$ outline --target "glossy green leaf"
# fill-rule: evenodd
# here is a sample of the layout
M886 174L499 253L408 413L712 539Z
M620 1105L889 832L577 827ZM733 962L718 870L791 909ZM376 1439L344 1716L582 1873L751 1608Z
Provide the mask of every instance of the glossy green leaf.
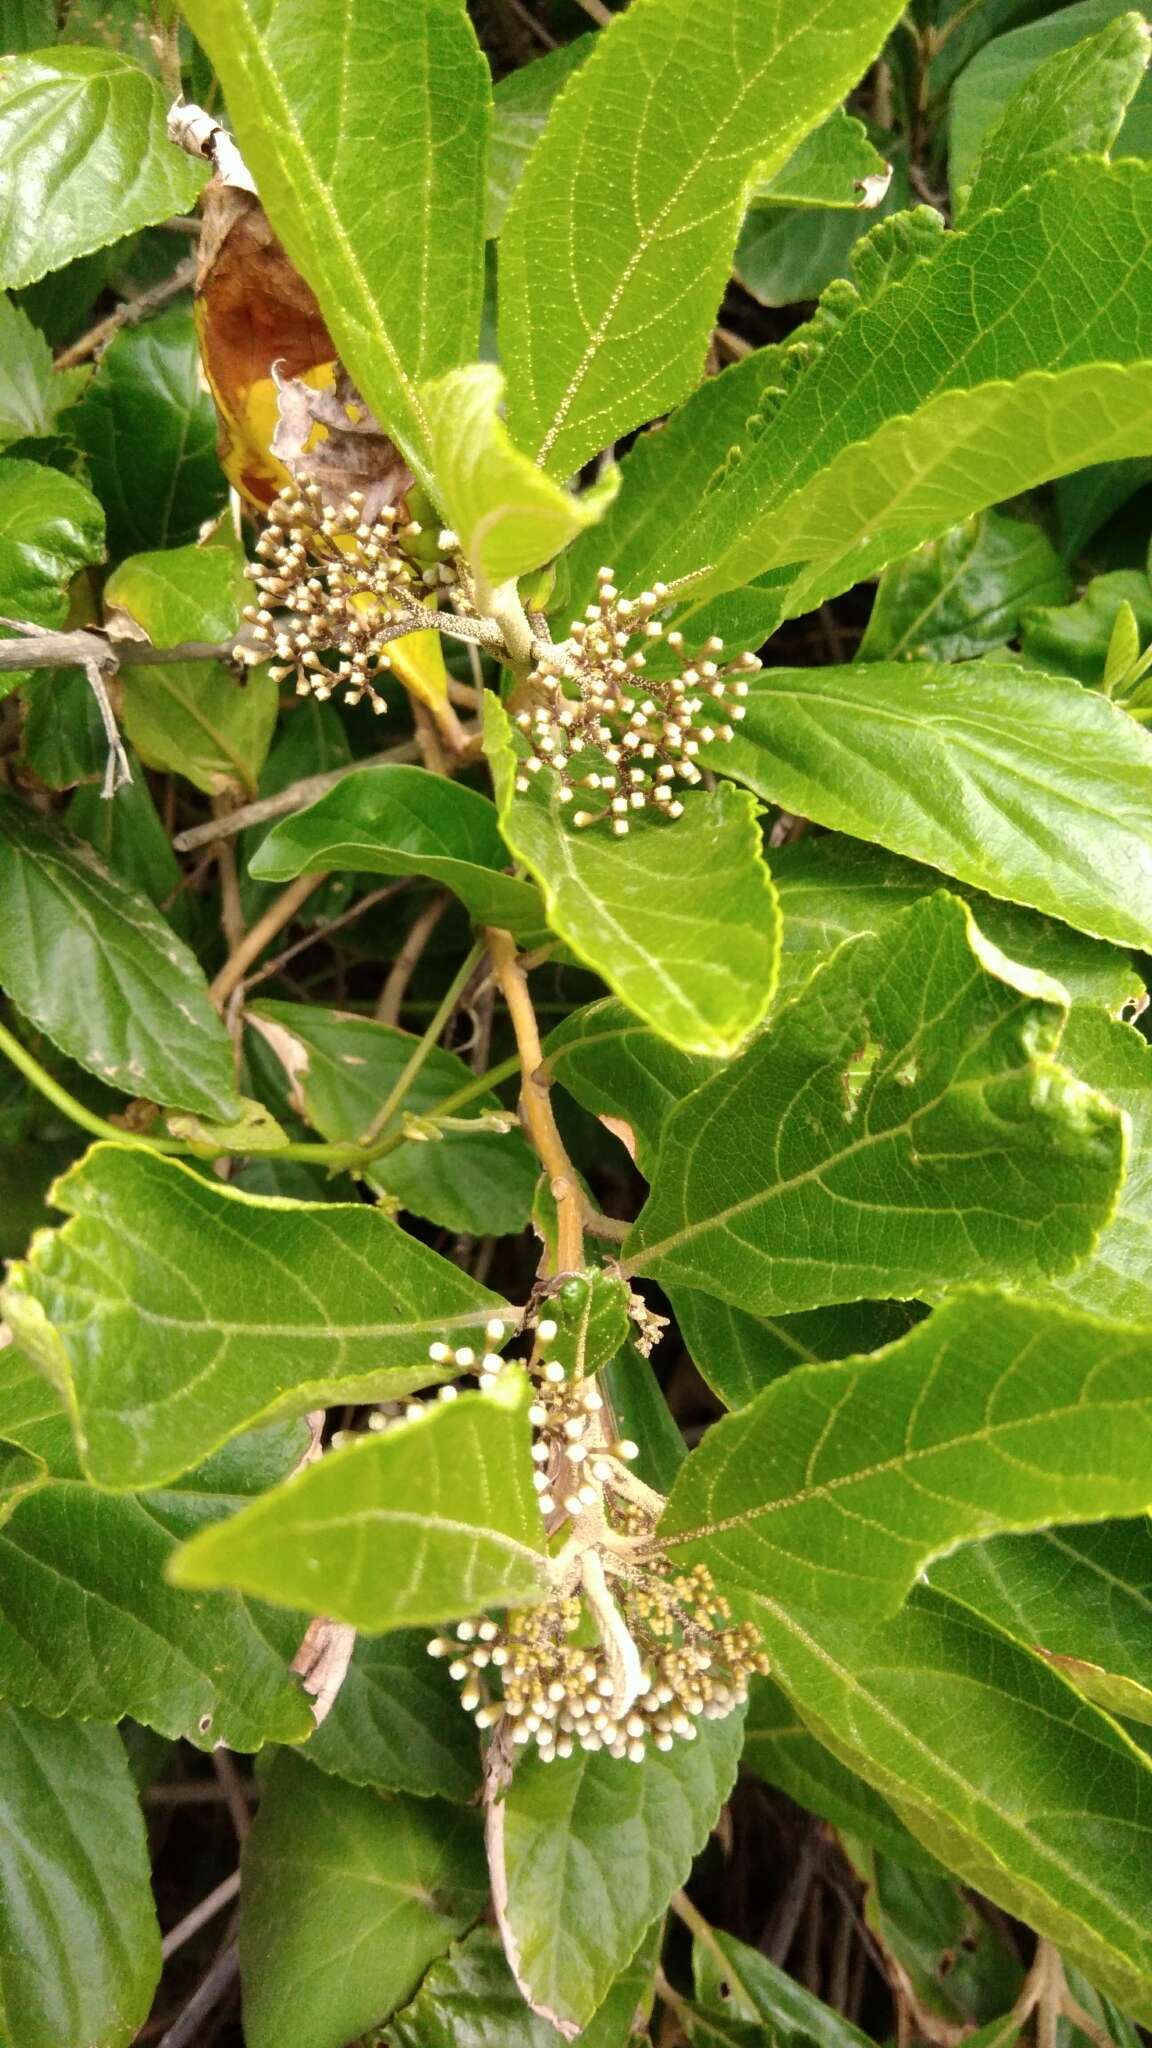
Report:
M515 792L515 761L507 716L491 696L485 706L487 740L504 839L542 887L551 929L645 1021L682 1050L720 1057L732 1052L765 1015L775 990L779 933L775 893L761 853L755 806L728 785L688 797L682 818L664 822L647 812L638 817L625 846L604 826L580 831L568 826L560 802L544 786L552 777L539 774L525 796Z
M1152 1937L1146 1907L1152 1875L1152 1771L1113 1722L1082 1700L1060 1676L944 1596L918 1589L900 1616L880 1623L788 1613L765 1591L754 1604L777 1677L816 1736L883 1793L926 1846L964 1880L1050 1938L1138 2019L1152 2011Z
M867 2036L759 1952L719 1929L712 1930L706 1943L699 1935L693 1942L693 1962L697 1997L737 2018L750 2021L760 2020L771 2028L794 2033L822 2048L864 2048Z
M394 2048L556 2048L557 2034L551 2023L532 2012L515 1983L494 1931L481 1925L432 1967L411 2006L397 2016L388 2033ZM603 2003L580 2034L581 2048L623 2048L632 2038L632 2018L649 2003L658 1943L650 1937L616 1980Z
M1091 1525L1050 1528L1025 1537L997 1538L967 1548L933 1565L931 1582L1028 1648L1048 1658L1073 1685L1109 1710L1146 1723L1152 1722L1152 1673L1148 1621L1152 1587L1152 1533L1146 1517Z
M926 1563L961 1543L1009 1530L1134 1513L1152 1504L1146 1436L1152 1414L1147 1388L1152 1332L985 1292L957 1295L878 1357L798 1369L772 1384L750 1405L715 1426L678 1476L660 1531L677 1553L704 1558L729 1583L772 1588L774 1596L798 1607L864 1616L894 1612Z
M53 433L60 411L72 403L92 373L87 368L55 373L50 346L22 309L5 295L0 295L0 445Z
M100 1143L56 1185L52 1199L72 1220L37 1239L27 1263L13 1269L5 1296L8 1315L37 1366L60 1388L72 1412L84 1467L98 1483L121 1489L158 1486L190 1468L239 1431L278 1415L303 1413L324 1403L390 1397L442 1380L454 1370L429 1359L428 1343L478 1329L504 1304L370 1206L250 1197L156 1154Z
M1005 204L1019 188L1079 151L1103 157L1117 137L1130 102L1143 78L1149 55L1149 33L1140 13L1123 13L1094 35L1057 54L1030 72L1008 101L998 120L983 136L971 181L963 192L961 217L967 223L988 209Z
M0 1535L0 1695L11 1703L86 1721L115 1722L127 1716L201 1747L257 1748L265 1741L299 1742L312 1731L312 1711L287 1667L294 1648L292 1624L229 1593L193 1600L165 1585L164 1565L184 1537L230 1513L292 1469L309 1440L301 1425L284 1425L239 1442L166 1492L114 1497L86 1484L78 1467L66 1416L45 1380L12 1347L0 1353L0 1427L47 1467L50 1476L37 1499L26 1499Z
M741 1408L760 1394L769 1383L800 1365L842 1359L848 1355L878 1351L902 1337L918 1318L917 1307L903 1302L877 1301L818 1308L778 1317L757 1316L697 1289L675 1285L669 1297L682 1338L697 1369L727 1408Z
M226 1119L239 1111L233 1088L231 1043L209 999L203 969L146 898L115 879L88 847L8 793L0 801L0 980L17 1006L78 1063L128 1094Z
M15 2048L127 2048L146 2018L161 1968L160 1943L151 1889L145 1832L124 1748L114 1728L92 1728L8 1707L0 1709L0 2004L5 2035Z
M1131 1157L1115 1213L1089 1256L1071 1273L1050 1279L1043 1290L1084 1309L1121 1320L1152 1322L1152 1049L1136 1030L1086 1006L1072 1011L1061 1053L1078 1077L1102 1092L1130 1119Z
M578 66L582 64L595 46L595 38L586 34L509 73L494 86L493 117L488 178L486 233L490 238L499 235L510 200L521 179L530 154L544 130L554 100Z
M949 103L950 178L954 190L970 182L980 151L990 143L1012 100L1036 80L1038 71L1061 52L1068 52L1132 13L1123 0L1080 0L1078 5L1038 10L1043 18L1012 27L1007 35L994 33L958 78ZM1152 144L1152 91L1146 79L1141 85L1113 153L1119 156L1148 155ZM1055 95L1032 147L1054 128L1060 117Z
M626 1124L629 1142L641 1170L650 1179L665 1120L674 1108L716 1071L712 1060L682 1051L656 1035L618 1000L605 999L571 1012L550 1035L545 1046L549 1071L592 1114Z
M794 995L844 940L865 931L879 931L887 919L940 888L938 871L884 852L883 848L837 834L813 835L773 853L773 870L783 913L781 994ZM1075 1003L1093 1003L1114 1013L1140 999L1143 985L1125 953L1051 918L962 886L954 891L966 900L983 934L1013 960L1050 975L1067 989Z
M106 800L100 787L92 783L76 791L65 815L69 830L91 846L106 867L121 881L151 899L160 908L171 903L173 923L186 907L180 899L181 870L143 774L134 773L133 781L120 787L113 801Z
M275 825L250 864L255 877L282 882L306 871L344 871L405 875L423 874L453 889L477 922L495 924L521 934L539 932L544 924L543 906L534 887L501 871L511 864L493 806L476 792L419 768L388 765L356 771L312 805Z
M1115 1205L1126 1149L1118 1111L1055 1063L1063 1012L1059 987L1005 960L981 938L964 905L941 892L838 954L755 1042L670 1116L648 1200L625 1246L627 1271L698 1287L760 1315L855 1299L915 1295L945 1285L1002 1278L1016 1282L1070 1267L1091 1248Z
M938 1871L938 1861L911 1835L888 1802L865 1781L816 1740L780 1688L768 1678L753 1679L746 1721L741 1765L785 1792L801 1807L827 1821L839 1831L898 1857L911 1869Z
M171 147L165 132L165 100L158 84L122 53L76 46L0 59L0 286L22 286L149 224L191 209L207 170Z
M194 662L125 668L121 678L123 728L141 758L149 766L178 773L210 795L238 790L254 795L278 710L278 688L264 669L245 672L243 683L227 663ZM190 545L131 557L108 579L106 605L125 615L157 646L174 646L188 640L226 642L237 632L244 588L242 559L231 545Z
M902 659L965 660L1003 646L1017 634L1023 613L1032 606L1058 604L1070 595L1072 586L1067 569L1040 527L988 510L959 525L884 571L857 659L870 662Z
M507 1885L505 1938L522 1988L571 2035L590 2020L615 1978L633 1956L645 1930L687 1875L692 1858L703 1846L734 1781L742 1739L742 1714L702 1723L694 1743L679 1742L668 1752L651 1751L640 1765L625 1766L601 1752L541 1763L535 1756L522 1756L497 1813L502 1816L503 1864Z
M1152 587L1143 570L1116 570L1090 579L1081 595L1071 604L1033 609L1025 618L1020 639L1022 660L1030 667L1073 678L1092 689L1101 689L1104 680L1109 646L1120 608L1128 606L1136 621L1143 642L1152 637Z
M504 379L495 364L481 363L453 371L428 387L424 395L429 416L439 505L477 579L478 601L488 605L493 589L549 562L581 531L596 523L616 486L611 471L599 486L579 498L561 487L512 443L499 411Z
M419 387L476 355L482 298L486 155L491 93L488 70L461 0L349 0L348 6L318 14L308 0L188 0L184 12L219 74L242 147L273 225L295 265L311 284L350 376L384 428L396 438L424 481L430 484L430 422Z
M891 0L861 0L848 24L817 15L797 0L766 9L759 0L654 0L613 23L556 104L508 210L501 241L501 355L509 382L509 426L516 442L557 476L567 476L629 429L667 410L696 384L728 271L748 185L782 167L804 134L833 109L875 55L898 12Z
M1130 161L1110 166L1085 157L1044 178L963 231L940 237L931 260L914 262L843 318L783 402L766 408L764 426L699 509L668 540L663 577L692 576L697 600L777 571L779 617L804 611L982 508L1075 467L1152 449L1152 311L1135 288L1152 224L1152 166ZM1074 212L1080 231L1073 241L1065 225Z
M358 1637L347 1673L327 1717L307 1743L307 1760L325 1772L379 1791L398 1791L425 1797L442 1797L465 1805L472 1802L480 1784L481 1758L477 1733L468 1715L460 1707L458 1690L443 1663L428 1657L426 1630L399 1630L377 1637Z
M1037 908L1097 937L1136 947L1152 943L1152 742L1127 714L1099 695L1062 680L989 663L950 666L911 662L762 672L749 687L747 719L732 743L707 750L710 762L791 811L924 862L992 894Z
M479 1817L464 1810L361 1789L314 1771L299 1757L282 1752L264 1780L259 1811L244 1847L240 1948L246 2041L253 2048L342 2048L411 1997L428 1965L480 1914L487 1894Z
M290 1081L292 1103L325 1138L353 1141L366 1133L389 1098L419 1040L409 1034L367 1018L309 1005L260 1001L248 1008L247 1017L281 1062ZM528 1221L540 1169L518 1128L502 1131L452 1128L409 1140L371 1166L364 1177L407 1209L452 1230L501 1235L520 1231ZM476 1081L475 1076L458 1056L434 1046L379 1136L399 1131L405 1115L426 1119ZM458 1113L462 1123L503 1108L492 1093L472 1097Z
M591 1378L613 1358L630 1335L629 1290L613 1270L593 1268L585 1272L565 1277L550 1290L539 1306L539 1319L554 1324L551 1335L541 1341L548 1357L562 1363L570 1379Z
M209 393L202 388L198 349L190 309L173 306L145 323L117 334L104 352L90 387L64 423L84 452L95 489L107 513L109 548L115 560L141 551L171 548L194 541L203 523L219 514L227 497L227 483L217 457L215 414Z
M332 1453L218 1528L208 1530L185 1546L170 1569L174 1583L194 1587L234 1585L284 1604L320 1612L369 1632L437 1622L542 1597L547 1585L540 1511L531 1481L526 1385L427 1405L425 1414Z
M868 209L885 185L890 168L869 141L864 124L838 107L801 142L786 163L758 189L757 197L790 206Z
M102 803L109 744L99 706L86 674L80 669L59 669L4 676L0 686L21 687L24 711L21 751L22 761L45 789L64 790L86 782L93 784ZM106 810L116 806L105 803Z
M12 457L0 458L0 609L8 615L50 628L64 625L68 608L67 586L80 569L104 559L104 515L98 502L82 484L58 471ZM20 679L11 675L0 682L5 695Z

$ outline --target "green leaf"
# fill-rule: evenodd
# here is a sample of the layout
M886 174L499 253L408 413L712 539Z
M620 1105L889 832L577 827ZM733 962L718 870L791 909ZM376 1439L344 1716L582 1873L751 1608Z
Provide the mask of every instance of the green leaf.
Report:
M56 0L9 0L5 15L4 36L6 50L13 52L33 50L53 43L57 32L57 13Z
M672 1110L716 1071L712 1060L681 1051L650 1030L619 1001L607 998L572 1012L550 1034L545 1047L549 1072L574 1098L595 1115L626 1123L638 1166L648 1179L651 1175L665 1121Z
M202 525L221 511L228 488L217 457L215 415L210 395L201 387L199 357L191 312L184 307L172 307L147 322L118 334L104 352L89 390L63 423L85 453L94 488L106 510L110 551L116 560L148 549L171 548L194 541Z
M713 1929L707 1942L698 1936L693 1943L693 1964L697 1997L741 2019L763 2021L767 2026L800 2036L822 2048L863 2048L868 2037L763 1955L721 1930Z
M604 1371L603 1388L621 1436L632 1440L637 1445L639 1456L633 1469L646 1484L665 1494L670 1491L673 1480L687 1453L680 1429L672 1415L651 1362L631 1343L625 1344Z
M708 337L727 278L747 187L783 166L804 134L833 109L875 55L899 10L890 0L861 0L848 24L816 16L798 0L770 9L754 0L654 0L615 20L557 102L508 210L501 241L501 354L509 382L509 427L516 442L553 473L565 477L632 427L670 409L698 381Z
M247 1009L248 1020L280 1060L290 1080L292 1105L328 1139L354 1141L369 1129L398 1082L418 1040L407 1033L371 1019L307 1005L259 1001ZM501 1235L521 1231L530 1217L539 1169L519 1130L496 1131L478 1126L473 1130L445 1129L441 1137L413 1138L366 1169L365 1179L408 1209L451 1230ZM434 1046L379 1136L400 1132L405 1114L427 1119L462 1090L470 1090L477 1078L458 1056ZM502 1109L495 1095L487 1092L474 1097L459 1113L463 1120Z
M788 375L786 352L782 347L761 348L700 385L699 389L658 428L640 435L620 465L620 491L597 528L575 541L558 571L557 610L563 618L565 605L578 616L596 593L596 571L602 563L611 564L618 588L632 596L663 576L672 537L683 519L685 507L701 502L723 473L731 451L739 452L746 428L783 388ZM764 635L754 632L746 644L756 646Z
M247 671L242 684L227 663L195 662L125 668L121 677L123 728L147 766L177 772L209 795L239 789L254 796L277 716L279 691L265 669ZM175 646L186 640L226 641L236 633L244 589L242 558L231 545L192 545L130 557L115 572L106 586L106 605L128 616L156 646Z
M522 1756L501 1803L496 1808L506 1882L505 1937L521 1987L569 2036L586 2025L637 1948L646 1929L687 1875L693 1857L703 1846L734 1781L742 1739L742 1714L700 1724L697 1739L664 1753L651 1750L642 1763L625 1769L606 1754L581 1752L543 1764L534 1756Z
M595 37L586 34L509 73L494 86L493 117L487 191L486 235L492 239L500 234L510 200L523 175L527 160L545 127L555 97L595 47Z
M190 0L183 10L219 75L243 148L273 226L318 299L342 360L367 403L429 487L431 427L419 387L476 356L482 300L486 154L491 92L488 70L461 0L350 0L347 8L319 14L307 0Z
M181 1550L169 1573L176 1584L198 1587L232 1584L277 1602L323 1613L369 1633L435 1622L541 1598L547 1586L540 1513L532 1486L526 1383L427 1406L425 1413L328 1455L218 1528L207 1530Z
M426 1632L400 1630L375 1638L359 1637L339 1692L327 1716L308 1742L307 1761L326 1772L379 1791L400 1791L424 1797L439 1796L465 1805L472 1801L479 1787L481 1760L476 1732L442 1663L428 1657Z
M938 1863L909 1832L887 1801L813 1736L788 1699L770 1679L757 1678L752 1681L741 1764L786 1793L802 1808L829 1822L834 1828L897 1857L912 1869L938 1871Z
M1152 1332L982 1291L955 1296L879 1357L799 1369L770 1385L751 1405L718 1423L680 1471L661 1525L661 1538L678 1557L705 1558L719 1579L746 1587L772 1587L774 1597L796 1607L861 1617L894 1613L924 1566L956 1545L1003 1531L1138 1512L1152 1503L1146 1435L1152 1416Z
M46 789L66 790L84 782L92 783L105 810L118 808L103 798L103 785L108 755L108 740L100 710L86 674L80 669L39 670L26 676L5 676L1 685L22 686L24 714L21 760Z
M1149 1590L1152 1585L1152 1534L1147 1518L1094 1525L1050 1528L1025 1537L995 1538L938 1561L930 1574L934 1585L1055 1666L1085 1696L1113 1712L1147 1724L1152 1722L1152 1667L1148 1629Z
M54 433L60 411L71 404L91 374L90 368L54 373L51 349L44 337L20 307L0 293L0 445Z
M1039 65L1012 94L998 120L983 136L970 183L963 193L961 215L965 223L1010 200L1017 188L1078 153L1106 156L1122 125L1126 111L1143 78L1149 55L1149 32L1140 13L1122 13L1099 32Z
M598 487L578 498L560 486L513 444L499 412L504 379L496 365L480 363L453 371L427 388L424 396L432 426L432 453L439 506L456 535L476 579L480 606L489 606L493 589L549 562L581 531L597 522L616 487L616 472L609 471Z
M522 935L539 933L544 923L543 907L533 886L501 872L509 863L494 807L476 792L419 768L387 765L356 771L308 808L282 821L268 833L250 867L254 877L281 882L307 871L346 871L403 875L424 874L454 890L476 922L496 924Z
M683 1050L720 1057L732 1052L765 1015L774 994L779 936L775 893L761 853L755 806L728 785L686 799L683 817L671 823L642 813L623 847L606 828L580 831L567 826L562 807L544 786L553 778L541 773L525 796L515 792L515 761L508 719L491 695L485 705L487 743L505 842L541 885L551 929L647 1023Z
M669 537L662 577L694 576L696 601L776 571L778 617L802 613L974 512L1072 468L1152 449L1152 313L1135 287L1152 227L1152 165L1130 162L1109 166L1085 157L1051 174L961 232L940 236L931 259L915 261L840 321L810 365L702 506ZM1073 241L1065 231L1071 212L1082 231Z
M1048 913L1094 936L1141 948L1152 942L1152 741L1122 709L1068 681L989 663L945 665L910 663L764 671L749 684L746 720L732 742L703 750L702 758L784 808L941 869L978 888Z
M567 1277L541 1303L541 1318L556 1325L546 1342L547 1356L562 1363L570 1379L592 1377L613 1359L629 1336L629 1290L613 1270L594 1269Z
M1057 1065L1062 990L989 949L961 902L942 893L886 924L880 936L849 942L744 1054L697 1091L668 1121L648 1202L626 1243L625 1272L701 1287L754 1313L770 1315L845 1300L915 1295L965 1281L1021 1281L1068 1267L1091 1249L1115 1202L1126 1149L1119 1113Z
M1074 559L1117 509L1152 477L1152 462L1146 457L1128 461L1122 460L1089 467L1057 480L1053 488L1063 550L1068 559Z
M89 2048L127 2048L147 2016L162 1962L150 1880L146 1838L125 1751L115 1729L85 1727L9 1707L0 1709L0 1815L5 1848L0 1863L0 2004L6 2037L20 2048L59 2048L82 2041Z
M971 518L887 569L881 577L869 623L855 658L868 662L902 659L965 660L1003 646L1017 634L1023 613L1031 606L1062 603L1072 592L1071 576L1044 533L1031 523L988 510Z
M104 559L104 515L98 502L81 483L54 470L14 458L1 458L0 463L0 611L49 628L63 626L68 612L67 584L83 568ZM6 695L21 679L10 674L0 684Z
M191 209L207 170L170 146L165 133L165 101L159 85L133 62L117 52L76 46L0 59L0 286L23 286L146 225Z
M257 1748L265 1741L299 1742L313 1730L311 1707L288 1670L293 1625L229 1593L191 1599L164 1584L164 1565L182 1539L241 1506L294 1467L308 1440L299 1425L284 1425L238 1442L196 1473L162 1493L112 1497L85 1483L77 1465L66 1416L42 1377L11 1347L0 1354L0 1427L47 1465L49 1476L37 1499L27 1498L0 1535L0 1695L13 1703L86 1721L115 1722L129 1715L171 1737L184 1737L199 1747Z
M880 931L887 919L940 888L936 870L885 853L880 847L834 834L811 836L773 853L773 870L783 913L781 993L795 995L843 941L864 931ZM954 890L967 902L983 934L1013 960L1050 975L1067 989L1074 1002L1093 1003L1114 1012L1140 999L1143 985L1124 953L1048 917L962 886Z
M233 1087L231 1043L209 999L202 968L147 899L113 877L84 842L76 839L8 793L0 797L0 979L17 1007L78 1063L125 1093L225 1119L240 1113Z
M819 1308L773 1318L754 1315L697 1289L675 1285L669 1296L682 1338L698 1371L728 1409L741 1408L760 1394L769 1383L800 1365L841 1359L848 1355L877 1351L904 1335L918 1318L918 1309L905 1303L880 1301Z
M1041 18L988 40L957 80L949 105L949 174L954 191L969 183L981 151L988 146L1012 99L1024 91L1048 61L1132 14L1123 0L1080 0L1080 4L1046 11ZM1120 136L1117 156L1147 156L1152 148L1152 90L1147 79L1141 84ZM1061 116L1054 92L1046 123L1054 126Z
M165 1484L252 1424L333 1402L393 1397L449 1377L456 1368L429 1359L428 1342L478 1330L505 1305L369 1206L248 1196L155 1154L100 1143L57 1184L52 1199L72 1220L37 1239L27 1262L11 1271L5 1309L34 1362L61 1391L73 1415L82 1461L96 1483L123 1490Z
M411 1997L427 1967L483 1910L486 1886L479 1817L467 1811L353 1787L313 1770L299 1757L281 1752L264 1780L258 1813L244 1846L240 1947L246 2040L252 2048L342 2048Z
M556 2048L556 2029L529 2009L512 1976L494 1931L481 1925L432 1967L411 2006L396 2016L388 2034L395 2048ZM581 2048L623 2048L633 2038L632 2025L636 2011L650 2003L652 1978L659 1942L649 1937L613 1985L602 2005L580 2035Z
M1132 611L1143 642L1152 636L1152 588L1143 570L1118 570L1092 578L1076 601L1066 605L1035 609L1025 617L1021 637L1021 657L1029 667L1072 678L1093 689L1101 689L1105 676L1109 646L1119 612L1125 605Z
M42 1459L19 1444L0 1437L0 1525L6 1522L23 1499L42 1484L46 1477L46 1468Z
M1152 1936L1146 1911L1152 1867L1146 1816L1150 1781L1148 1764L1112 1721L1084 1702L1061 1677L947 1598L919 1588L901 1614L882 1623L789 1614L765 1592L754 1605L777 1678L818 1738L883 1793L925 1845L963 1879L1052 1940L1138 2019L1152 2012Z
M852 209L868 209L876 203L876 194L886 188L890 167L870 143L864 124L838 107L816 128L809 133L779 170L758 189L757 198L788 206Z
M110 802L94 784L79 789L66 810L68 829L86 842L119 880L151 899L160 909L171 900L174 919L183 907L179 896L182 873L144 777L137 772L131 783L122 785Z
M1131 1142L1130 1163L1115 1212L1089 1257L1069 1274L1050 1279L1042 1289L1081 1308L1122 1320L1152 1322L1152 1050L1135 1029L1087 1007L1072 1010L1061 1052L1079 1078L1105 1094L1129 1119Z

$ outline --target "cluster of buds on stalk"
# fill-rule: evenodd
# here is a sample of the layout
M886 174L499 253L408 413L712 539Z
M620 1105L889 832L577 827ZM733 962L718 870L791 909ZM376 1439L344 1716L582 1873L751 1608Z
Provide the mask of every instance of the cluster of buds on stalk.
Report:
M531 749L520 765L516 787L526 792L531 777L547 767L559 776L559 801L569 804L579 792L590 792L594 808L577 808L571 822L580 829L609 818L615 835L626 836L631 816L648 808L673 819L683 812L677 785L692 786L702 779L696 758L701 746L733 738L733 724L743 718L748 674L762 666L755 655L744 653L722 666L723 641L713 636L692 659L686 657L682 633L668 629L655 615L670 597L661 582L632 599L619 596L610 567L598 571L598 594L582 620L572 621L569 640L541 654L527 680L538 701L517 715L517 725ZM649 654L660 645L672 652L678 671L664 680L645 675Z
M422 566L410 550L423 529L396 506L386 506L365 520L363 493L354 492L338 505L327 502L319 484L290 485L274 500L247 574L257 587L260 602L246 606L243 616L251 631L239 651L249 663L272 659L271 676L278 682L294 677L298 694L312 694L322 702L338 690L351 705L367 696L378 714L387 707L378 685L391 664L387 627L443 583L446 565ZM322 659L329 652L337 657L335 669Z
M651 1745L660 1751L695 1737L700 1718L722 1718L746 1700L751 1674L768 1669L754 1626L734 1622L705 1565L677 1570L660 1551L655 1531L665 1501L630 1472L637 1445L612 1435L606 1403L593 1377L575 1374L544 1354L558 1331L547 1318L538 1323L532 1364L433 1347L490 1388L503 1371L531 1373L534 1481L548 1533L563 1539L551 1560L552 1592L543 1602L502 1616L471 1616L429 1642L430 1655L447 1659L463 1703L481 1729L504 1728L514 1745L533 1744L542 1760L571 1755L575 1747L640 1762Z

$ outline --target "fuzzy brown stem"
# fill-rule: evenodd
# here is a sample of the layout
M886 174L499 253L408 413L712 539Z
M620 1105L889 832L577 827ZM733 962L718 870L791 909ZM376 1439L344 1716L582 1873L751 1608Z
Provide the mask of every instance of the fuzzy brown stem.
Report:
M490 928L486 935L493 971L504 998L514 1030L522 1071L521 1110L527 1133L547 1175L557 1207L557 1267L560 1272L578 1272L583 1264L583 1206L577 1177L565 1150L551 1106L549 1082L527 979L510 932Z

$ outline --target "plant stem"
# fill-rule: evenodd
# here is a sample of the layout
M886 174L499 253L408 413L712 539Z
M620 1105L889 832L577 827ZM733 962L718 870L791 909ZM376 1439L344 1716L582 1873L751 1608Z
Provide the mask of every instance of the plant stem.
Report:
M521 1064L521 1109L528 1134L546 1172L557 1207L557 1263L559 1272L581 1271L583 1263L583 1204L577 1177L568 1157L551 1108L549 1081L526 975L511 934L505 931L491 928L487 933L488 952L513 1025Z
M37 1090L72 1122L97 1138L110 1140L139 1149L146 1149L169 1154L187 1155L191 1148L175 1140L154 1138L125 1130L107 1121L78 1101L46 1069L41 1066L16 1037L0 1024L0 1050Z
M291 922L302 905L327 877L323 872L306 872L299 876L282 891L247 933L242 933L232 949L228 958L210 985L210 997L221 1007L244 978L246 970L259 956L270 942Z
M455 1010L461 996L483 955L483 947L477 943L470 950L389 1094L360 1140L360 1150L368 1156L379 1156L391 1146L374 1149L374 1142L386 1128L391 1117L403 1101L411 1085L432 1052Z
M375 1012L376 1020L391 1026L398 1025L408 985L434 931L452 900L447 892L442 892L431 900L414 920L406 938L384 982Z

